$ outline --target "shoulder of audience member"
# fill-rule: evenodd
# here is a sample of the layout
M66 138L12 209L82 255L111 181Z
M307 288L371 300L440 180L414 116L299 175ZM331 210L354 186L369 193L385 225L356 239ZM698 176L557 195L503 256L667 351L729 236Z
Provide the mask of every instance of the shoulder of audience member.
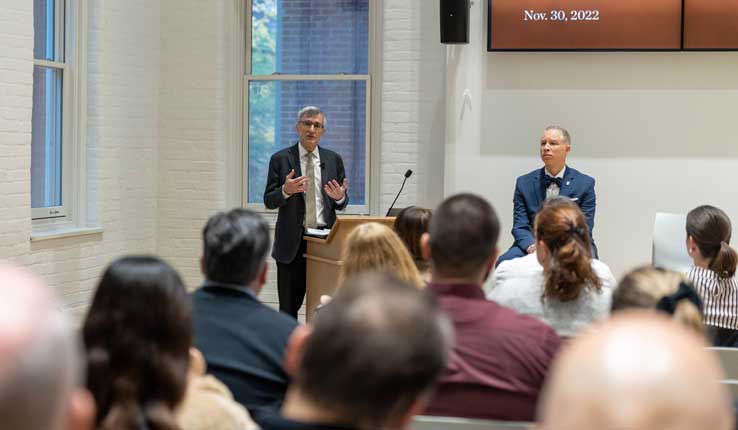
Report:
M537 318L520 313L515 310L493 302L490 302L499 308L496 313L496 318L490 322L492 335L511 339L515 339L524 342L550 342L552 338L559 339L559 337L551 326L542 321Z
M259 300L258 312L263 312L266 318L273 320L274 324L277 324L291 332L295 328L300 324L295 318L284 313L278 311L260 301Z
M500 327L500 331L497 335L502 337L505 343L514 350L519 352L521 361L537 361L541 364L547 366L561 347L562 339L550 325L534 317L521 314L511 309L505 308L515 315L508 317L506 327Z
M261 319L265 318L271 321L275 330L282 328L290 332L300 324L292 317L278 311L263 303L258 298L255 300L244 299L242 303L250 308L249 312L251 315L258 314ZM194 305L197 300L203 300L206 293L201 286L190 295Z
M617 286L617 281L608 265L601 261L596 259L592 259L592 267L599 278L603 281L602 286L605 288L613 289Z

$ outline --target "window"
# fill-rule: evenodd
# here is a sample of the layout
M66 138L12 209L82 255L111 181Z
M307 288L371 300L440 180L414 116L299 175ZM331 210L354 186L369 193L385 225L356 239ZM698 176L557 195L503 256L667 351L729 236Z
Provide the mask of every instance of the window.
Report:
M343 158L349 183L350 203L349 211L368 213L368 184L366 180L369 162L371 81L369 28L371 0L251 0L246 6L247 22L244 94L245 125L244 130L244 166L246 183L244 201L247 206L263 207L263 197L269 160L274 152L297 143L295 128L298 110L307 105L319 106L326 114L326 132L319 145L337 151Z
M34 0L34 55L31 166L31 200L32 216L33 220L52 219L70 220L78 197L75 192L79 165L76 155L80 154L80 148L84 141L84 130L79 127L84 118L84 89L82 85L84 76L79 65L83 56L82 32L84 21L84 0Z

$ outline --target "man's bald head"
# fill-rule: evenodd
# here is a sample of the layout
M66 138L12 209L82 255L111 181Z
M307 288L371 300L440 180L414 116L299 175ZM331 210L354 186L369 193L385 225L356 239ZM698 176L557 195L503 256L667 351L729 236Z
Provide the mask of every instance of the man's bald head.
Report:
M82 421L70 416L70 411L80 406L74 392L74 385L77 374L77 353L71 326L57 308L52 295L39 279L26 270L0 262L0 416L2 420L2 427L17 430L41 430L67 428Z
M718 381L723 378L721 367L703 340L692 332L664 317L645 311L626 311L574 340L562 353L555 363L541 402L539 416L546 430L622 430L626 429L657 430L731 429L733 425L729 393Z

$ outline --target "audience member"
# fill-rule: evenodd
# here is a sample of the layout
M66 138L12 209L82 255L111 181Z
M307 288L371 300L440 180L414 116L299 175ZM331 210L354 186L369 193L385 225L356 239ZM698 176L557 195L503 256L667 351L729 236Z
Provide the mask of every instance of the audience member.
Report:
M613 288L617 282L607 265L591 257L589 233L585 217L577 205L566 197L553 197L545 201L536 217L534 225L536 252L523 257L503 262L495 269L493 287L488 298L517 311L540 319L551 325L561 337L571 337L597 320L605 318L609 315Z
M690 285L686 276L680 273L659 268L645 266L634 270L624 276L613 293L612 313L631 308L639 308L658 309L671 315L674 319L685 326L702 335L704 334L701 309L703 305L698 294Z
M439 375L445 367L452 342L452 328L432 297L389 275L367 274L349 280L337 293L332 302L323 308L314 321L312 332L304 326L295 331L286 355L286 367L294 377L280 414L261 421L263 429L406 429L413 415L422 410Z
M630 311L614 317L603 325L574 339L555 362L543 396L539 413L543 429L550 430L598 429L607 430L693 430L697 429L728 430L734 428L729 393L719 382L724 377L715 356L707 349L704 340L681 326L672 323L660 316L639 311Z
M189 350L191 339L191 319L189 299L179 275L167 264L155 257L125 257L114 262L107 268L98 285L82 329L87 356L87 384L97 403L97 428L103 430L134 429L167 430L179 428L174 413L185 392Z
M236 401L247 407L253 418L259 423L258 413L261 408L278 410L287 388L288 377L283 368L283 355L290 335L298 324L294 318L280 313L261 303L257 297L266 281L267 271L266 259L270 248L269 229L267 222L257 214L247 210L238 208L227 212L217 214L210 218L203 230L203 255L201 261L202 270L206 279L204 285L193 293L194 345L202 352L208 365L208 372L224 383L232 392Z
M723 211L715 207L706 205L697 207L688 213L686 225L688 252L693 261L693 266L687 275L704 301L704 320L709 336L715 346L738 347L738 281L735 277L738 254L729 244L732 232L731 221Z
M432 210L415 206L411 206L403 209L398 213L395 219L394 226L395 231L405 244L409 251L422 278L426 281L430 281L429 262L423 257L420 245L420 240L423 234L427 232L432 214Z
M540 155L545 167L533 171L517 178L514 195L513 228L514 244L499 258L498 263L530 254L536 250L533 228L534 220L540 205L548 198L559 195L568 197L577 203L585 215L590 237L593 257L597 259L597 250L592 236L596 207L595 182L593 178L566 165L566 158L571 149L571 138L569 132L560 126L551 125L545 128L540 141Z
M77 386L80 370L79 353L72 326L57 308L57 304L44 284L35 276L24 270L6 263L0 263L0 428L12 430L92 430L94 422L94 402L87 391Z
M365 272L378 272L389 273L397 277L401 280L419 288L423 287L424 283L409 253L401 240L391 228L379 223L366 223L358 226L348 235L344 246L342 259L343 263L340 268L339 275L339 286L346 279Z
M513 420L533 420L539 392L547 372L549 364L560 345L560 339L552 328L539 320L486 300L481 286L493 268L498 251L499 222L493 209L483 198L468 194L459 194L446 199L434 213L428 234L422 236L423 253L430 258L432 279L428 289L438 297L441 306L451 318L456 334L456 343L451 361L441 379L436 393L426 414Z
M253 430L258 428L244 408L233 400L233 396L226 386L211 375L206 375L206 363L200 351L195 348L190 348L190 362L186 394L177 411L177 420L183 430Z
M155 257L126 257L115 261L105 272L96 292L83 329L88 357L88 384L98 402L98 429L166 429L199 430L206 428L247 430L256 427L243 407L233 401L231 393L215 378L203 375L205 366L203 356L195 349L190 347L192 327L190 301L180 277L172 267ZM187 373L188 357L195 357L189 364L189 377ZM238 425L228 426L230 420L236 420ZM217 424L213 426L202 426L203 422Z

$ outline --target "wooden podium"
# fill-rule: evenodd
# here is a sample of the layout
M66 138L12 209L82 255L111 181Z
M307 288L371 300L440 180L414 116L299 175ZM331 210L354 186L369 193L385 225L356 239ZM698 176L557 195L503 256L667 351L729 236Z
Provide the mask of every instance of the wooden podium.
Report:
M336 221L328 236L324 239L310 236L303 237L307 241L306 260L306 322L310 321L316 307L320 302L321 295L333 295L338 286L338 278L344 243L350 232L359 225L370 222L376 222L392 227L395 217L343 216L339 216Z

